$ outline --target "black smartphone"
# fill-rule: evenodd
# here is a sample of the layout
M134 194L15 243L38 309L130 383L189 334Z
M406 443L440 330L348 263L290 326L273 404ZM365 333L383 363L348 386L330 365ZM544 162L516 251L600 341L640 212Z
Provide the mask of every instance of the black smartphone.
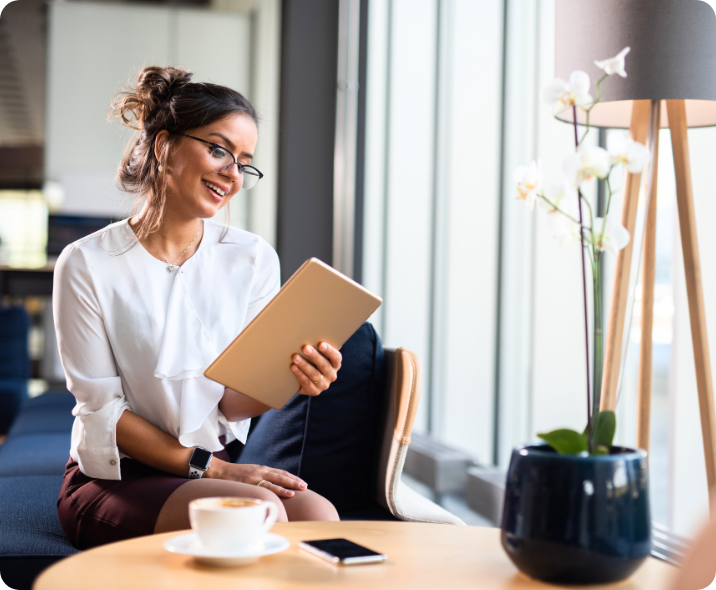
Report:
M311 541L303 541L299 542L299 547L321 558L336 564L350 565L351 564L359 564L383 561L387 559L387 555L376 552L346 539L339 538L335 539L330 539Z

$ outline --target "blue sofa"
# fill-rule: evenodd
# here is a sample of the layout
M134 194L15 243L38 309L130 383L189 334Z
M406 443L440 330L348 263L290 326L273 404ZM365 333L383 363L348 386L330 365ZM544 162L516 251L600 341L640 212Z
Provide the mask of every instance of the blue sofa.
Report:
M17 590L30 589L35 578L41 571L56 561L78 552L63 535L57 514L56 503L69 454L74 398L69 392L51 392L26 401L8 433L8 438L0 447L0 574L6 585Z

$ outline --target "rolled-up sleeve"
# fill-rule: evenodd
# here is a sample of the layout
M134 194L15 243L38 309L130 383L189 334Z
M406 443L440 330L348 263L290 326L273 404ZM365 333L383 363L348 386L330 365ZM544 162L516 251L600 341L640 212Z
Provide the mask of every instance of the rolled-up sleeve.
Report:
M125 397L100 308L87 262L81 249L71 244L63 252L57 262L54 273L53 300L53 313L59 351L69 391L75 396L77 403L73 410L75 418L72 435L72 454L84 474L96 478L117 480L121 479L119 451L116 442L116 425L123 411L130 408Z

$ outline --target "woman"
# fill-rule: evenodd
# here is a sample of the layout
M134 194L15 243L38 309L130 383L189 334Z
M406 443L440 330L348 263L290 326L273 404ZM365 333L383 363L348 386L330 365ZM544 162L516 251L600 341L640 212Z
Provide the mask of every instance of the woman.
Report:
M188 528L188 503L195 498L215 496L253 497L277 503L280 520L338 520L332 503L307 489L307 483L287 472L262 466L230 463L224 444L235 439L245 442L250 418L265 412L269 407L203 377L203 371L280 289L278 259L274 250L260 237L209 220L240 190L250 188L262 175L250 165L257 141L257 116L251 104L239 93L219 85L191 83L191 74L180 68L147 67L140 73L134 87L116 98L111 113L141 132L119 165L118 182L123 189L138 196L137 214L68 246L56 262L53 305L58 343L69 389L76 398L71 453L57 504L64 535L79 549L126 538ZM341 364L341 353L324 342L303 350L308 362L296 354L290 363L302 395L318 395L334 381Z

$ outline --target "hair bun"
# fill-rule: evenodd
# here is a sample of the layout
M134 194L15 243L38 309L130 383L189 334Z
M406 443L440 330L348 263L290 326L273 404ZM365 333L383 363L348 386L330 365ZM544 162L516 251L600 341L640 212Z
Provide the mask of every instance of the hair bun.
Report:
M120 118L125 125L135 129L141 129L153 113L157 109L176 92L191 82L192 73L181 67L164 67L150 66L141 70L134 84L130 86L128 90L115 95L110 111L110 118Z

